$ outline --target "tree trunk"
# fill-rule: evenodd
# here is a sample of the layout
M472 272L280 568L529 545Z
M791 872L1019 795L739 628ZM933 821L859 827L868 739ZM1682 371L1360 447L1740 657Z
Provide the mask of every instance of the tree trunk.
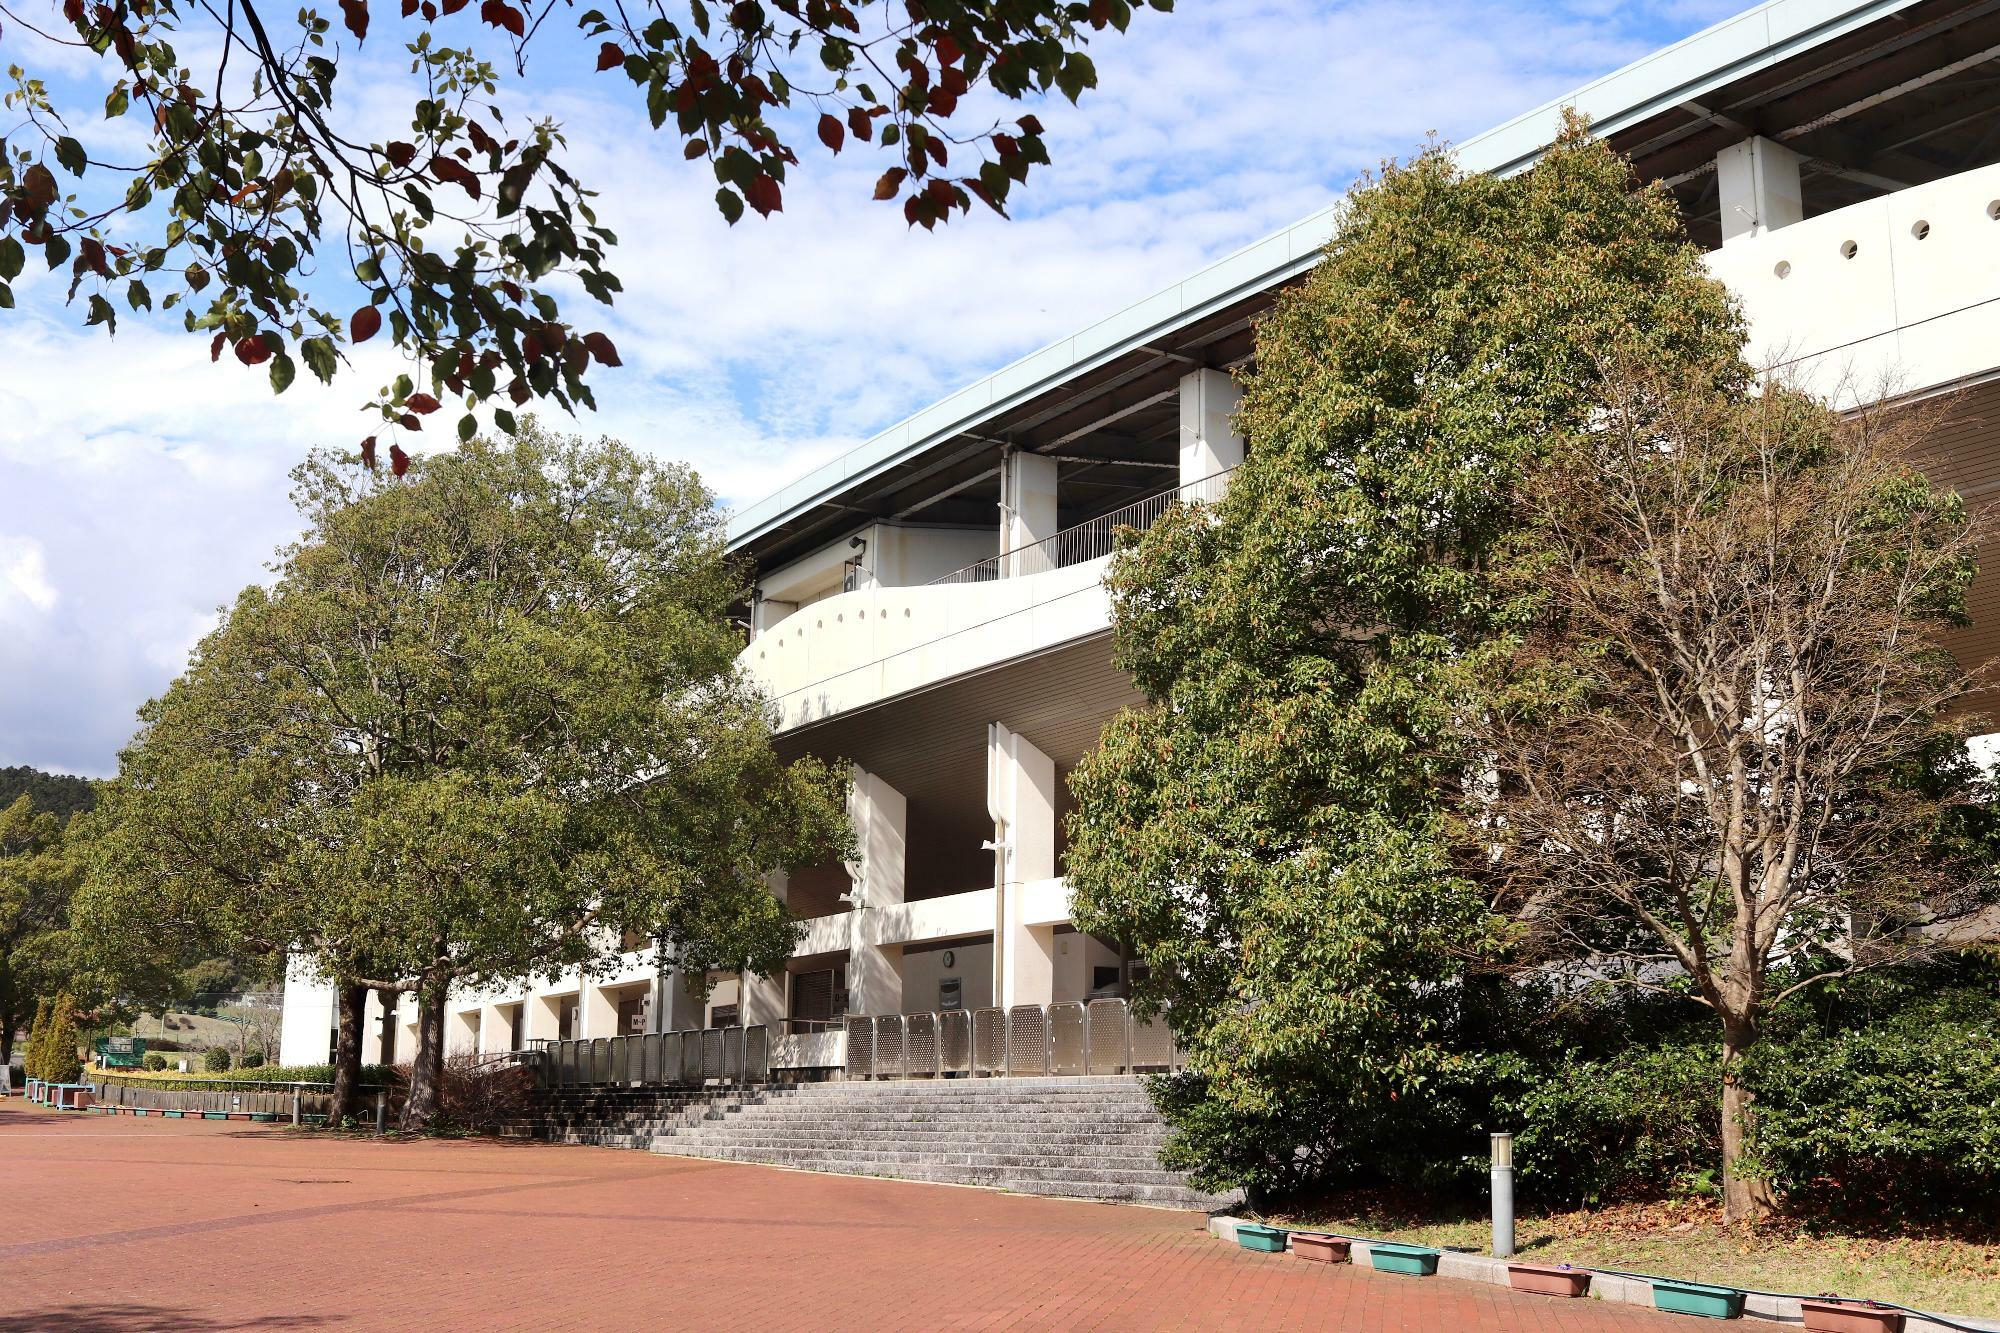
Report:
M1742 1080L1742 1059L1760 1034L1746 1026L1726 1025L1722 1061L1722 1124L1724 1223L1753 1221L1769 1215L1774 1202L1767 1182L1741 1174L1741 1160L1752 1130L1754 1096Z
M443 1055L444 1035L448 987L426 985L417 992L417 1040L411 1063L410 1083L399 1126L406 1131L425 1131L435 1125L442 1110Z
M368 990L364 985L341 982L337 984L337 1034L328 1125L338 1125L356 1114L360 1098L361 1054L366 1004Z

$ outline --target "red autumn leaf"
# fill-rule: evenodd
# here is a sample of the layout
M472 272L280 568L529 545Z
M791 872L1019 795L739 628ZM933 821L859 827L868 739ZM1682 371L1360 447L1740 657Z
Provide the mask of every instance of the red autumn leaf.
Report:
M885 201L895 198L907 173L901 166L888 169L879 179L873 196L876 201Z
M397 418L399 425L408 430L415 432L421 430L422 426L421 419L414 414L406 413Z
M398 168L406 167L413 161L416 151L414 145L401 141L392 141L385 145L385 154L392 165Z
M750 206L763 215L782 210L782 193L778 181L768 174L760 173L750 181L746 191L746 196Z
M410 394L406 399L406 405L415 413L426 415L436 412L442 406L437 399L430 395L419 392Z
M601 45L597 60L596 69L600 72L622 67L625 57L622 49L614 43L606 42Z
M371 304L358 309L350 319L350 341L357 344L368 340L378 332L382 323L382 317L378 308Z
M1036 116L1029 114L1019 118L1016 123L1026 134L1040 136L1043 132L1043 127Z
M872 122L868 114L859 107L849 109L847 120L849 130L862 141L871 141L873 136Z
M392 443L390 448L391 468L393 475L399 478L405 475L408 469L410 461L409 456L397 445Z
M585 349L599 362L607 366L616 367L622 364L612 341L602 332L591 332L583 336L582 343Z
M844 142L845 132L840 120L830 114L822 114L818 122L818 137L832 152L839 154Z
M475 201L481 197L481 184L478 176L460 163L444 156L437 156L430 163L430 171L439 181L448 181L460 185Z
M271 357L271 349L261 335L253 335L236 341L234 348L235 354L240 362L248 366L253 366L263 363Z
M526 403L531 395L530 386L517 376L509 384L507 390L510 399L513 404L518 406Z
M369 23L369 12L367 0L339 0L346 26L358 40L365 39Z
M371 436L364 439L360 445L360 456L363 463L369 470L374 471L377 466L376 453L377 437Z
M219 361L219 357L227 339L227 332L217 332L211 344L211 362Z
M706 139L697 138L689 141L684 151L684 157L688 160L693 160L700 157L708 150Z
M493 26L501 28L517 37L525 35L525 19L520 11L500 0L483 0L481 11L482 20Z
M543 354L542 342L536 332L530 330L522 337L521 348L523 357L531 361L539 360Z
M442 0L441 11L446 16L454 14L465 7L470 0Z
M84 16L84 8L82 0L65 0L63 11L65 19L73 24L81 23Z

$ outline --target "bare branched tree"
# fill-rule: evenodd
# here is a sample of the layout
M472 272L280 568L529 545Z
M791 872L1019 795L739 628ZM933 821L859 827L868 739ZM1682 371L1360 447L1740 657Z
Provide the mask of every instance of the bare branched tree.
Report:
M1941 636L1963 618L1984 521L1922 471L1923 449L1939 409L1880 410L1847 417L1781 384L1750 393L1667 382L1639 367L1607 366L1608 405L1587 430L1559 442L1527 492L1538 543L1522 567L1545 589L1546 613L1511 666L1511 704L1490 718L1493 771L1480 822L1496 830L1491 864L1505 908L1522 924L1524 957L1640 987L1691 994L1721 1021L1725 1214L1734 1221L1764 1213L1773 1201L1743 1159L1752 1113L1741 1064L1774 1006L1804 988L1941 947L1948 925L1989 901L1990 887L1964 837L1967 816L1991 797L1963 742L1980 728L1967 711L1986 668L1954 660Z

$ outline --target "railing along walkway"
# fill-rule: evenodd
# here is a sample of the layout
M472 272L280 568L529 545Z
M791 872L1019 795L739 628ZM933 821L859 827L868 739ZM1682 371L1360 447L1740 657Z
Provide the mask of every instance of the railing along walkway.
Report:
M1110 556L1115 548L1117 531L1123 527L1144 532L1175 506L1182 503L1211 503L1223 495L1232 468L1147 498L1059 532L1039 541L987 559L932 580L930 586L989 582L1047 572Z
M537 1041L527 1053L541 1087L554 1089L628 1086L697 1088L712 1084L766 1083L770 1076L769 1034L765 1024L742 1027L721 1027L612 1037Z
M929 1078L957 1074L972 1076L1107 1075L1174 1071L1186 1063L1163 1019L1140 1020L1122 999L1102 999L1093 1001L847 1018L846 1074L855 1078Z

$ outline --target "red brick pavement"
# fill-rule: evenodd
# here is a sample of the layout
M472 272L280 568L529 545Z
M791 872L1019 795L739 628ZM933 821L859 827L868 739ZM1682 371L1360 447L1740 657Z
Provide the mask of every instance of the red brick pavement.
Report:
M1411 1279L1247 1253L1208 1237L1197 1215L679 1159L617 1150L483 1142L381 1142L295 1134L279 1127L37 1112L14 1100L0 1105L0 1330L435 1329L1331 1329L1364 1333L1494 1330L1576 1333L1692 1328L1691 1322L1627 1306L1549 1300L1447 1279Z

